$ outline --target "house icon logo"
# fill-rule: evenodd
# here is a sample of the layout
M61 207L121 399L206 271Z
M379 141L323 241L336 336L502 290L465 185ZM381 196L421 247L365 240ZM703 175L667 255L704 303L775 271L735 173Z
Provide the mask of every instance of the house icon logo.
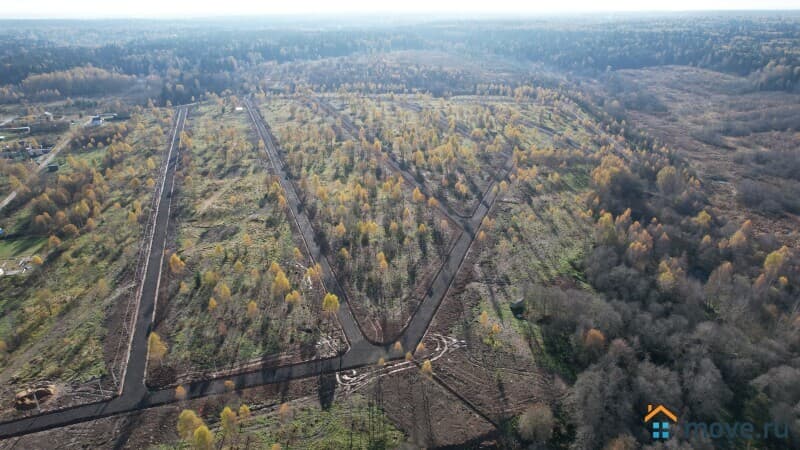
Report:
M670 423L677 423L677 416L667 408L660 404L654 407L652 404L648 404L647 409L647 413L644 418L644 422L648 425L649 430L651 430L653 439L658 440L665 440L670 438Z

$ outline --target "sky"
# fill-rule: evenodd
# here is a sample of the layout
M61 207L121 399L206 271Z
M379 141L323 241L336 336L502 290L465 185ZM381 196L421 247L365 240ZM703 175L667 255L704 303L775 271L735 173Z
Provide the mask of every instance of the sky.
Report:
M264 0L3 0L0 9L0 18L142 18L209 17L255 15L351 14L430 13L444 13L464 15L497 14L577 13L626 11L688 11L697 10L800 9L800 0L561 0L556 1L538 0L392 0L388 1L374 0L298 0L286 1Z

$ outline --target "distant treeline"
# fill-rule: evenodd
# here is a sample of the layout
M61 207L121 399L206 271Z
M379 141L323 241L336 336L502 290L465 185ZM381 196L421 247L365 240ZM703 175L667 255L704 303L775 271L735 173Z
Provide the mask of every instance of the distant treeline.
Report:
M22 81L22 88L27 95L34 95L40 92L55 92L59 94L68 96L87 95L118 92L132 85L137 77L108 71L104 69L89 66L87 67L78 67L67 70L42 74L31 75Z
M485 49L495 53L523 59L543 62L562 69L585 72L596 72L667 65L688 65L701 67L751 78L756 88L773 90L794 89L800 80L800 54L796 50L800 44L800 19L772 17L726 18L676 17L672 18L592 24L561 29L556 26L492 28L472 30L468 35L467 47Z
M359 52L423 48L423 42L415 35L363 30L313 32L277 31L223 31L210 26L211 31L194 29L178 36L144 39L131 30L130 41L94 47L65 45L42 40L25 40L15 35L0 37L0 84L23 84L35 74L46 74L61 77L58 73L77 67L91 66L105 69L119 75L147 76L154 75L163 78L162 102L183 103L209 92L222 92L228 89L239 89L243 82L242 73L268 61L282 62L344 56ZM76 23L77 28L86 24ZM6 97L12 97L10 90Z
M193 27L185 26L174 34L166 32L170 24L150 25L137 31L135 24L113 32L114 40L94 46L84 44L81 37L87 33L102 39L103 22L53 23L70 32L54 33L45 21L28 30L12 27L0 36L0 84L4 85L0 101L14 101L21 93L8 87L67 95L92 94L91 81L82 84L80 74L70 72L78 66L86 79L101 79L96 90L102 91L104 86L119 87L124 75L140 77L157 76L163 84L160 101L185 102L207 93L250 88L263 63L301 61L398 50L441 50L479 57L494 54L517 60L540 62L559 69L591 74L612 70L676 64L697 66L748 77L756 89L795 90L800 78L800 17L754 14L737 16L669 16L606 21L595 20L508 22L446 22L390 27L359 26L311 31L267 28L269 24L241 29L233 28L230 23L209 23ZM409 75L416 79L413 86L425 81L427 75L412 68L400 74L376 68L367 80L340 66L339 71L319 77L311 82L331 86L347 83L379 82L387 86L401 86ZM428 90L442 91L443 83L471 82L467 76L444 69ZM100 68L111 74L101 77Z

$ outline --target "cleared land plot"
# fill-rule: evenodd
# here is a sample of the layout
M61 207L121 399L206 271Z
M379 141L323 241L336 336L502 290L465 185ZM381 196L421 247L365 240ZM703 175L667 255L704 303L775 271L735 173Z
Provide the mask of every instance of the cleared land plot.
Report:
M213 372L250 363L280 364L333 355L347 347L337 324L321 314L323 290L303 243L285 209L282 190L269 172L265 153L255 142L245 113L224 102L202 104L192 111L187 122L176 189L177 205L171 226L175 247L168 248L159 301L156 331L165 342L168 350L163 360L150 366L149 384L164 385L203 377Z
M133 279L154 185L171 120L170 112L165 110L147 110L118 125L107 125L91 130L93 136L107 136L107 140L83 141L81 133L63 152L64 163L58 173L42 173L39 184L31 186L31 192L21 197L20 206L2 211L2 219L9 233L18 237L11 241L2 241L4 250L16 259L28 254L25 265L31 268L23 274L0 277L0 340L4 344L0 356L0 375L4 412L13 414L13 395L24 387L43 382L56 384L56 396L43 404L43 409L100 398L99 385L110 391L115 386L109 372L121 369L118 344L122 326L119 312L125 309L135 292Z
M450 205L459 215L469 216L517 142L513 139L508 139L503 135L505 119L490 106L486 107L477 103L456 105L442 101L419 101L414 97L374 97L354 96L341 98L336 97L330 98L330 103L353 124L354 128L364 131L363 135L370 145L380 144L380 148L396 161L430 192Z
M369 338L380 341L393 341L424 295L458 231L456 224L446 218L435 200L427 197L382 162L382 153L372 145L346 137L338 138L334 127L336 118L311 109L302 99L270 98L260 108L279 141L284 159L302 198L303 207L316 230L317 238L346 293L361 328Z
M0 441L0 449L50 449L55 439L65 448L75 448L88 445L93 448L137 448L166 450L191 448L190 442L178 436L177 426L179 415L185 409L193 410L214 435L217 446L227 448L271 449L274 444L280 444L282 448L327 449L350 448L354 449L397 448L407 439L365 393L341 396L328 379L310 378L277 385L268 385L220 395L175 403L125 415L119 415ZM235 426L231 433L226 433L219 416L226 406L236 413ZM240 413L242 405L247 405L250 415Z
M575 330L545 333L543 326L558 311L540 294L554 290L590 300L593 294L585 284L578 264L593 243L591 222L584 208L584 195L589 189L589 174L593 165L593 154L608 137L602 134L581 145L572 145L564 137L578 142L580 134L587 134L595 127L578 108L564 113L551 112L551 117L566 121L571 114L582 119L575 128L561 133L542 130L540 126L526 126L526 122L538 124L540 115L546 119L548 111L541 112L523 106L518 109L514 121L528 150L516 155L517 165L509 182L500 184L500 196L483 223L462 267L436 315L423 342L425 348L414 355L416 359L431 358L442 335L465 343L433 361L433 371L437 378L498 424L510 419L536 401L554 405L556 417L563 417L564 412L557 407L574 375L570 370L571 352L577 352ZM517 302L524 307L519 318L514 315L510 307ZM593 304L588 300L582 307L591 308Z
M475 242L451 289L434 319L424 342L427 351L415 357L422 358L435 346L437 333L464 341L467 345L444 355L434 363L434 371L447 385L458 392L496 421L502 421L520 412L528 405L537 401L552 402L562 394L566 386L552 373L559 374L558 357L550 354L559 351L544 344L535 318L545 313L538 308L536 294L540 286L560 286L573 289L581 282L574 266L592 241L588 223L575 206L573 190L567 187L532 198L530 202L522 202L523 183L514 183L497 203L482 227L486 234L485 240ZM517 319L509 307L520 300L526 307L525 318Z
M800 212L800 155L797 150L798 132L800 125L800 94L772 91L754 91L747 79L703 69L679 66L652 69L618 71L617 76L621 83L607 83L601 87L607 96L610 92L619 99L633 125L653 136L667 147L683 152L710 192L710 201L717 212L736 222L751 220L755 229L761 232L773 232L787 246L797 246L800 241L797 216ZM704 106L698 109L698 101Z

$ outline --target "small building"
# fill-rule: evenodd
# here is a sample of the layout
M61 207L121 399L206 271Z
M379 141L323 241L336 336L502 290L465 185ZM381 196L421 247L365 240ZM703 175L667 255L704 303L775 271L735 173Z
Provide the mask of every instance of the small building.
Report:
M3 228L0 228L0 238L4 237L5 236L5 232Z
M48 172L55 172L59 170L59 165L56 163L51 163L53 164L48 164L47 168Z
M89 125L92 126L99 126L103 124L104 120L102 116L98 115L91 117L91 119Z
M41 148L27 148L26 150L28 154L29 157L33 158L41 156L50 152L50 148L39 147Z

